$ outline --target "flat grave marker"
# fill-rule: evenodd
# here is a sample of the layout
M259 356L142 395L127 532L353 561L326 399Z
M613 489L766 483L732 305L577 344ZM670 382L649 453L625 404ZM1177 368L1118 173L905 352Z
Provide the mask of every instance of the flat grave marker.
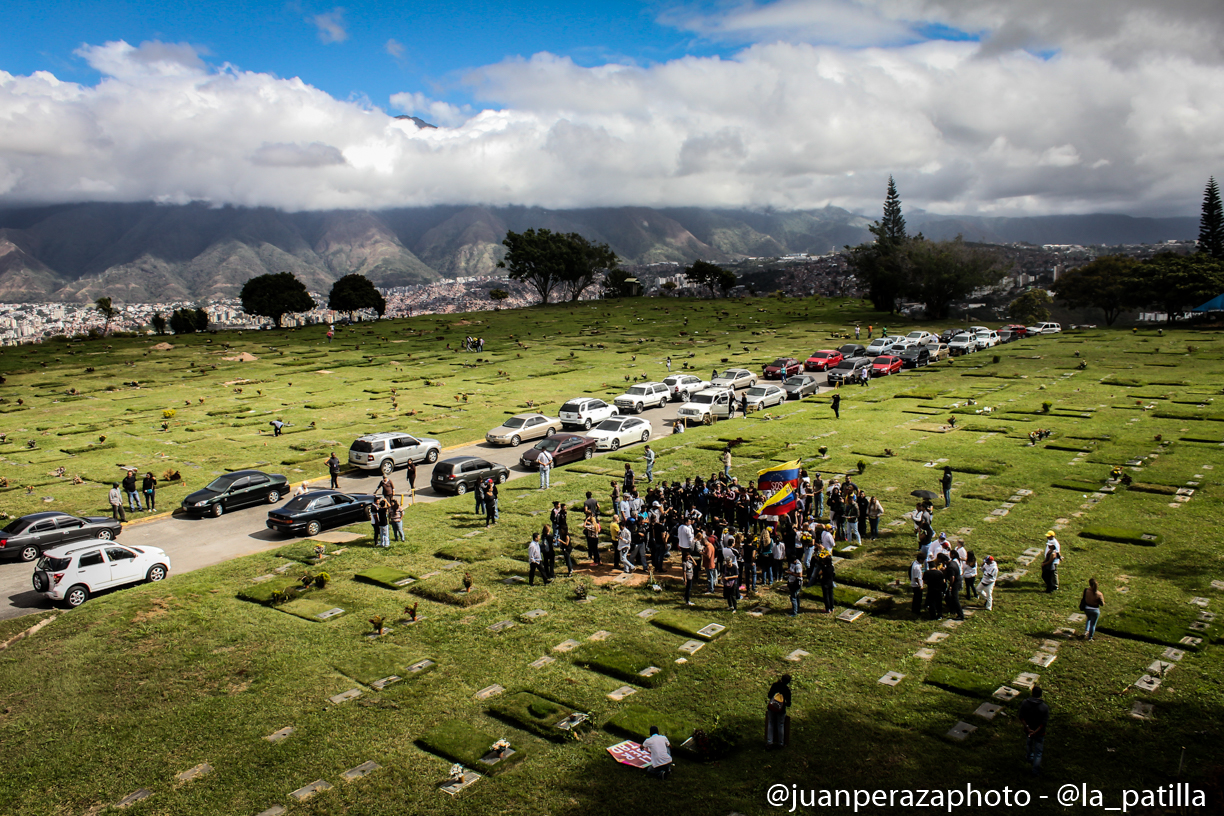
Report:
M340 704L356 698L362 696L362 690L358 688L354 688L333 696L329 698L329 701L334 704Z
M924 642L928 643L937 644L950 637L950 634L945 632L935 632L927 637Z
M345 610L341 608L336 607L314 615L320 620L327 620L333 617L343 614Z
M351 769L344 771L340 776L346 781L353 781L363 777L376 770L382 767L373 761L367 761Z
M587 640L591 642L600 642L606 640L612 636L612 633L605 630L599 630L588 637Z
M555 658L545 655L530 663L529 667L538 669L555 662Z
M1198 648L1202 643L1202 638L1191 636L1186 636L1179 640L1180 644Z
M148 789L142 788L128 795L115 804L114 807L119 808L125 808L137 802L148 798L153 795L152 791Z
M704 638L712 638L728 628L724 625L716 623L711 623L697 631L697 634Z
M914 657L924 660L930 660L934 658L937 653L935 650L927 648L920 648L914 653Z
M1196 621L1193 621L1188 624L1188 628L1194 631L1204 631L1209 628L1208 623L1200 620Z
M435 665L434 661L429 659L425 659L415 663L408 667L407 671L410 673L417 673Z
M533 609L523 614L523 618L530 620L545 616L549 613L545 610L541 609Z
M285 812L284 806L280 805L274 805L261 812L256 816L282 816Z
M801 649L796 649L786 656L784 659L792 662L798 662L805 657L810 656L810 653Z
M276 731L269 735L264 737L265 740L273 743L277 743L286 739L297 730L293 727L286 727Z
M1030 690L1040 681L1040 675L1033 673L1022 673L1012 680L1012 685L1022 688Z
M176 775L175 779L180 783L186 783L205 776L213 771L213 767L207 763L202 763Z
M652 608L648 608L636 614L641 619L648 620L658 614L658 610Z
M1059 648L1060 644L1058 641L1048 639L1044 639L1039 647L1040 650L1051 652L1057 652Z
M317 780L290 793L289 796L300 802L308 799L317 794L331 789L333 786L324 780Z
M984 701L974 712L975 715L989 721L994 719L995 716L1002 710L1002 706Z
M1038 652L1027 661L1043 668L1048 667L1056 660L1057 656L1048 652Z
M843 622L852 623L856 621L866 613L860 609L845 609L843 612L836 616L836 619Z
M501 694L505 692L505 688L499 684L493 684L480 690L474 695L476 700L485 700Z
M1053 634L1059 637L1068 638L1072 637L1075 633L1074 629L1065 627L1061 627L1054 630Z
M889 671L878 680L878 684L883 684L895 687L907 675L894 671Z
M995 690L992 694L993 698L1008 702L1016 698L1021 693L1016 689L1004 685Z
M1213 580L1210 584L1212 588L1219 590L1224 590L1224 580Z
M503 579L502 584L511 585L527 583L526 579L518 575L513 575Z
M1161 679L1145 674L1131 685L1137 688L1145 691L1154 692L1161 686Z
M571 651L579 646L580 644L577 640L567 639L553 648L554 651L562 652L563 653Z
M976 726L959 720L946 734L949 738L959 741L963 741L970 735L977 730Z
M1161 660L1158 659L1152 662L1147 668L1149 674L1157 676L1165 676L1175 665L1174 663Z
M606 695L611 700L615 702L621 702L627 697L637 692L636 688L626 685L614 690Z
M1082 613L1073 613L1067 616L1067 621L1071 623L1082 623L1086 621L1086 615Z
M680 646L679 650L688 654L692 655L704 647L705 643L704 641L689 640Z
M942 623L942 627L955 630L960 627L964 622L960 620L954 619L948 619Z
M1172 647L1167 647L1162 653L1162 658L1172 661L1180 661L1185 656L1185 652L1182 650L1176 649Z
M1154 719L1154 704L1136 700L1133 704L1130 713L1130 717L1143 721L1149 721Z
M1195 605L1205 608L1210 604L1210 599L1205 597L1194 597L1189 600L1188 604Z
M770 611L767 607L762 606L758 606L749 610L748 613L750 616L757 617L762 617Z
M638 672L638 676L645 678L649 678L662 671L662 669L658 667L650 666Z
M453 782L448 782L440 786L440 790L453 797L462 791L481 779L481 775L472 771L465 770L460 778Z
M498 633L506 630L516 625L515 621L508 620L504 620L487 627L487 631L494 633Z

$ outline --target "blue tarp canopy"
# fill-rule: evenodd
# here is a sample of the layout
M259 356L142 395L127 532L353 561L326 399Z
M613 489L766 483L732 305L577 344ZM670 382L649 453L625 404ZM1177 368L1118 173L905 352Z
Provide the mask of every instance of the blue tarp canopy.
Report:
M1192 310L1194 312L1224 311L1224 292L1216 297L1197 307Z

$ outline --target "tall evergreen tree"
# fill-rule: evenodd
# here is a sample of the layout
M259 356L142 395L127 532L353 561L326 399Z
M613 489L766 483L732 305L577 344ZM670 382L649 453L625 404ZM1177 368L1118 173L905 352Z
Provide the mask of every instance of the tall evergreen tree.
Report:
M893 176L889 176L887 193L884 205L883 219L880 225L880 231L875 233L879 239L901 243L907 238L905 221L902 214L901 203Z
M1215 179L1211 177L1205 190L1200 223L1200 231L1198 240L1199 250L1218 260L1224 260L1224 207L1221 203L1219 188Z

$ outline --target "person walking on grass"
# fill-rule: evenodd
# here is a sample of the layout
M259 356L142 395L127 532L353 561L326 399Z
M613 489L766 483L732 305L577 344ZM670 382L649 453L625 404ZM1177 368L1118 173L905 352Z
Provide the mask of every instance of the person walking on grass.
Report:
M1057 560L1057 550L1055 546L1047 543L1041 566L1041 573L1045 588L1046 594L1052 593L1058 589Z
M378 489L384 499L389 502L393 500L395 495L395 490L394 485L389 474L383 476L378 486Z
M800 595L804 582L803 565L797 553L792 560L787 570L787 583L791 606L790 617L798 616L800 612Z
M593 566L597 566L601 565L601 561L599 551L599 540L600 526L594 514L588 510L585 514L582 530L586 541L588 556Z
M832 397L831 407L835 415L835 419L840 419L840 407L841 399L840 394L835 392Z
M653 472L657 456L648 443L644 449L644 456L646 463L646 479L648 483L653 483Z
M927 568L922 575L922 579L925 595L925 601L932 620L937 620L943 617L943 600L946 584L944 572L940 569L936 561L928 561L926 564Z
M340 473L341 463L333 451L326 462L328 469L330 480L330 489L339 489L338 480Z
M966 619L959 598L963 583L963 576L959 559L954 555L941 554L940 558L946 578L947 605L949 610L955 615L955 620L962 621Z
M978 583L977 590L981 596L985 610L989 611L993 610L993 592L998 576L998 566L993 556L987 556L984 560L981 570L981 578Z
M790 674L784 674L770 686L767 696L767 712L766 749L775 747L781 748L788 742L785 730L788 710L792 702L791 687L791 678Z
M485 492L483 483L478 481L473 491L474 507L474 511L477 515L486 513L485 502Z
M372 519L376 534L376 544L381 548L389 548L389 502L384 498L379 498L373 510L373 514Z
M733 562L724 560L722 567L722 579L723 593L729 609L733 614L737 612L739 577L738 566Z
M545 523L542 528L539 538L544 574L547 579L552 580L555 576L555 554L556 554L554 533L552 528L549 524Z
M977 596L976 583L978 568L976 556L972 550L968 550L966 554L962 567L962 572L964 583L966 601L971 600Z
M528 578L529 586L533 586L536 573L540 574L544 585L548 585L550 582L544 569L541 550L539 540L539 533L533 533L532 538L528 545L527 550L529 565L529 574Z
M634 489L635 485L635 475L630 463L626 462L625 465L625 472L623 478L623 489L622 493L626 495L630 494Z
M867 514L870 530L870 538L873 542L878 539L879 529L879 521L885 511L877 497L873 496L868 500Z
M1095 578L1090 578L1081 598L1079 607L1086 617L1085 630L1083 636L1089 641L1093 641L1101 610L1104 605L1104 597Z
M1034 686L1029 697L1020 705L1017 715L1026 735L1026 761L1030 763L1033 775L1040 775L1044 749L1044 742L1050 711L1048 704L1044 701L1042 687Z
M617 542L618 559L621 565L622 571L627 574L632 574L634 568L629 559L629 553L632 541L632 534L627 525L620 530Z
M695 604L691 601L691 597L693 586L695 579L695 568L690 551L686 549L682 554L682 570L684 582L684 598L686 606L694 606Z
M714 594L718 574L717 571L718 553L712 536L704 535L701 538L703 548L702 553L703 555L702 566L706 573L707 579L707 594Z
M574 567L574 563L572 555L573 549L572 540L569 533L568 528L563 526L558 528L554 545L555 549L560 552L567 570L567 577L572 577Z
M118 520L122 523L126 523L126 516L122 502L122 496L119 483L112 483L112 487L108 492L108 501L112 511L112 518Z
M486 515L486 528L497 522L499 518L498 503L498 489L493 479L487 479L482 491L479 483L477 486L477 492L483 492L484 498L484 507Z
M823 614L830 614L834 609L835 566L832 560L831 552L822 545L817 553L816 562L813 568L818 571L818 575L822 590L822 599L824 607Z
M945 466L941 477L940 484L945 504L945 510L950 506L950 494L953 483L953 477L951 467Z
M729 445L725 447L721 457L721 461L723 466L723 475L730 479L730 471L732 464L732 455L730 446Z
M408 496L410 500L414 500L415 492L415 480L417 473L417 467L415 462L409 457L405 470L405 475L408 482Z

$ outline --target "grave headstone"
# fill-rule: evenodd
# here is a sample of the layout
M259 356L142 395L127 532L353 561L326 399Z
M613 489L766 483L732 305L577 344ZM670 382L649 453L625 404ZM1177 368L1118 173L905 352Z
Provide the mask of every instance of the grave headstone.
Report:
M358 688L354 688L336 695L329 698L329 701L334 704L340 704L361 696L363 692Z
M1057 652L1060 646L1060 642L1053 640L1045 639L1039 647L1040 650L1051 652Z
M376 770L382 767L373 761L367 761L351 769L344 771L340 776L346 781L353 781L363 777Z
M137 802L148 798L153 795L151 790L142 788L128 795L115 804L114 807L119 808L125 808Z
M384 626L378 631L367 632L364 636L368 639L376 639L388 635L395 630L392 627Z
M501 694L505 692L505 688L499 684L493 684L480 690L474 695L476 700L485 700Z
M392 675L373 681L370 685L373 690L380 691L393 684L402 680L402 678L397 675Z
M658 614L658 610L652 608L648 608L638 613L638 617L647 620L653 617Z
M546 616L548 612L542 609L534 609L524 613L523 618L527 620L533 620L540 617Z
M649 678L663 671L658 667L650 666L638 672L638 676L645 678Z
M889 671L878 680L878 684L883 684L891 686L896 686L907 675L894 671Z
M948 619L943 622L942 625L945 628L956 630L965 622L960 620L954 619Z
M836 616L836 619L843 622L852 623L856 621L866 613L860 609L850 609L848 608Z
M424 659L408 667L407 671L410 673L417 673L435 665L434 661L428 659Z
M611 700L615 702L623 701L625 698L637 692L636 688L626 685L614 690L606 695Z
M974 712L975 715L989 721L993 719L1003 708L996 704L984 702Z
M977 730L977 727L971 724L959 721L947 732L946 736L957 741L963 741L970 735Z
M581 645L578 641L571 639L567 639L553 648L554 651L562 652L563 653L571 651Z
M1200 620L1196 621L1192 621L1188 624L1188 628L1194 631L1206 631L1209 627L1208 623Z
M600 642L606 640L612 636L612 633L605 630L599 630L588 637L587 640L593 642Z
M304 801L317 794L331 789L333 786L324 780L317 780L290 793L289 796L300 802Z
M286 739L295 732L296 729L292 727L285 727L263 738L272 743L277 743Z
M1082 623L1086 621L1086 615L1082 613L1073 613L1067 616L1068 622L1073 623Z
M1210 584L1212 588L1219 590L1224 590L1224 580L1213 580Z
M769 608L762 606L758 606L749 610L748 613L750 616L757 617L761 617L769 612Z
M1029 662L1044 668L1049 666L1056 660L1057 655L1046 652L1039 652L1029 658Z
M697 634L704 638L713 638L726 629L726 626L716 623L711 623L697 631Z
M1145 674L1131 685L1142 690L1152 692L1156 691L1161 685L1161 679Z
M1040 681L1040 675L1033 673L1022 673L1012 680L1012 685L1018 687L1030 690Z
M1053 634L1059 637L1067 638L1072 637L1075 633L1074 629L1063 627L1061 627L1054 630Z
M421 580L427 579L438 575L441 573L438 571L431 571L420 576Z
M274 805L261 812L256 816L282 816L285 812L284 806L280 805Z
M1188 604L1195 605L1206 608L1209 605L1210 599L1203 597L1194 597L1189 600Z
M1152 704L1136 700L1133 704L1130 713L1130 717L1144 721L1149 721L1154 719L1154 705Z
M538 669L555 662L555 658L545 655L530 663L529 667Z
M935 632L928 636L924 641L928 643L937 644L950 637L949 633L943 632Z
M258 576L251 580L255 583L261 583L275 578L275 575L270 573L264 575Z
M992 693L993 698L1008 702L1016 698L1021 693L1016 689L1006 686L1001 686Z
M1193 647L1199 647L1202 643L1202 638L1191 636L1186 636L1179 640L1180 644Z
M474 784L482 778L481 775L474 772L465 770L460 778L452 782L448 782L440 786L440 790L452 796L452 797Z
M1185 656L1185 652L1168 646L1162 653L1162 658L1172 661L1180 661Z
M927 648L921 648L915 652L913 656L920 659L927 660L933 659L937 653L935 650Z
M1174 667L1174 663L1157 659L1150 664L1147 668L1148 673L1155 676L1164 676Z
M333 617L343 614L345 610L337 607L319 613L314 616L320 620L327 620Z
M515 621L508 620L504 620L487 627L487 631L494 633L502 632L516 625Z
M689 640L680 646L679 650L688 654L692 655L704 647L705 643L704 641Z

